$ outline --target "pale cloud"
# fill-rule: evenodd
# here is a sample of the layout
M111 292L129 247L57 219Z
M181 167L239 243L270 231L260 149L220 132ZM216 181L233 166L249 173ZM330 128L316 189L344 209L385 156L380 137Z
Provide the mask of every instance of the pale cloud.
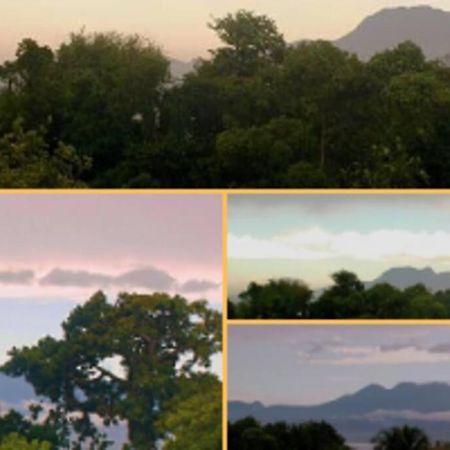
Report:
M411 340L395 342L389 344L375 345L359 345L346 341L328 340L318 345L311 344L306 345L303 349L296 351L301 360L311 364L341 366L380 365L427 363L433 363L446 362L450 361L450 343L445 341L431 345L419 344Z
M390 346L369 346L347 345L340 346L332 345L326 346L320 349L320 352L313 353L309 350L299 352L299 356L312 364L341 366L364 365L390 365L424 363L433 363L446 362L450 361L450 355L449 344L445 343L436 345L430 348L426 348L418 345L404 343Z
M192 279L185 282L180 285L180 291L183 293L189 293L206 292L212 290L218 289L220 286L220 284L213 281L201 279Z
M418 349L422 348L422 347L411 342L407 343L395 343L383 345L380 346L380 350L383 352L388 352L401 350L409 348L418 348ZM432 349L429 350L432 351Z
M94 288L114 287L118 288L122 287L143 288L159 290L179 291L183 293L202 293L218 289L221 285L215 281L204 279L190 279L184 282L180 282L173 276L164 270L154 267L150 266L146 267L133 269L117 275L81 270L72 270L57 268L53 269L38 281L43 286Z
M441 343L434 346L429 349L430 352L433 353L450 353L450 343L446 342L448 343Z
M177 280L165 271L154 267L147 267L129 271L113 279L113 282L118 285L143 287L153 289L164 290L173 288L176 281Z
M397 259L415 259L427 261L434 260L450 260L450 232L442 231L431 232L427 231L414 232L403 230L378 230L365 233L354 231L335 233L327 231L319 227L315 227L286 234L263 239L247 235L243 236L229 235L229 257L237 259L282 259L305 260L320 260L340 258L349 258L359 260L386 261Z
M436 422L437 421L446 422L450 422L450 411L433 412L429 413L424 413L416 411L408 410L378 410L368 414L362 417L374 421L383 421L387 419L394 419L415 420Z
M5 270L0 272L0 284L11 284L15 285L32 284L34 277L34 272L30 270Z
M164 271L153 267L148 267L131 270L118 275L112 275L96 272L69 270L56 268L40 279L40 284L44 286L54 286L65 287L69 286L80 287L88 287L95 288L112 286L121 287L149 288L159 290L167 290L173 288L176 280L171 275Z
M249 235L241 236L236 236L231 234L228 239L228 254L230 258L243 259L296 259L303 260L332 258L334 255L328 251L319 251L315 246L314 242L310 245L295 245L291 242L286 241L279 238L265 239L256 238Z
M69 286L84 287L96 287L109 285L112 281L112 277L107 275L95 272L91 272L82 270L68 270L57 268L55 268L39 280L39 283L44 286L56 286L65 287Z

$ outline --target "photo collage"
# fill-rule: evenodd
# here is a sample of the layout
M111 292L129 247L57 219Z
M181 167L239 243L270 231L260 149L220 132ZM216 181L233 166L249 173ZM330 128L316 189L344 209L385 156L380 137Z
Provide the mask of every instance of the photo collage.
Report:
M152 0L65 0L2 0L0 39L0 450L450 450L450 0L302 0Z

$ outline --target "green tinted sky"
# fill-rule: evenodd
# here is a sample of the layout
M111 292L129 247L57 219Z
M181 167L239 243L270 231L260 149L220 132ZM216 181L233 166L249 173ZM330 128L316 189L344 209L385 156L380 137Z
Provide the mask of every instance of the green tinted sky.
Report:
M402 266L411 266L419 268L430 266L439 271L450 269L450 197L441 195L351 196L324 195L320 196L231 196L229 203L229 282L231 294L235 294L250 281L263 281L269 278L291 277L303 279L316 289L328 285L329 275L337 270L344 269L355 271L363 280L371 280L388 268Z

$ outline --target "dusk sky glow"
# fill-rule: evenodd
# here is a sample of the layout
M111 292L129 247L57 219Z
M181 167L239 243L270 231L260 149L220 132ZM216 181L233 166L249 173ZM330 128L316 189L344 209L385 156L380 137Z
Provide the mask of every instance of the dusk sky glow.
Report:
M184 60L208 56L208 49L217 47L218 41L214 34L207 26L212 17L219 17L242 8L266 14L275 20L288 41L320 38L334 40L354 29L365 17L387 7L422 5L424 1L402 0L340 0L339 5L339 14L330 14L335 8L336 0L309 0L300 2L293 0L282 0L275 2L268 0L192 0L187 2L178 0L132 0L125 2L118 0L98 0L94 2L86 0L68 0L64 2L56 0L3 0L2 5L2 26L0 32L0 60L12 58L19 42L26 37L37 39L40 43L55 47L68 38L69 32L76 32L84 27L88 32L113 30L124 33L138 33L159 44L169 56ZM436 0L428 2L432 6L450 10L450 0Z

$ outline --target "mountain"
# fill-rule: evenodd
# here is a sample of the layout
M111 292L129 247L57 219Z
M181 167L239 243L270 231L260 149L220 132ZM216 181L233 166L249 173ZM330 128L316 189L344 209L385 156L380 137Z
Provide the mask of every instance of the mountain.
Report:
M170 59L170 69L172 77L177 80L181 79L184 75L192 71L194 67L194 61L186 62L174 59Z
M377 53L393 47L406 40L411 40L420 46L429 59L443 58L450 54L450 12L445 11L427 6L418 6L414 7L404 7L384 9L377 13L367 18L353 31L334 42L341 49L357 54L361 59L366 60Z
M233 422L250 415L264 423L280 421L295 423L311 420L326 420L331 424L351 442L367 441L381 429L406 423L420 427L426 431L433 439L450 440L450 385L445 383L431 383L425 384L402 383L389 390L379 385L370 385L353 394L343 396L335 400L320 405L310 406L295 406L281 405L265 406L261 403L229 402L229 420Z
M438 273L429 267L422 269L418 269L411 267L401 267L397 268L392 268L386 271L373 281L366 283L367 288L376 284L387 283L398 288L404 289L419 283L424 285L434 292L441 290L450 289L450 272L442 272Z

